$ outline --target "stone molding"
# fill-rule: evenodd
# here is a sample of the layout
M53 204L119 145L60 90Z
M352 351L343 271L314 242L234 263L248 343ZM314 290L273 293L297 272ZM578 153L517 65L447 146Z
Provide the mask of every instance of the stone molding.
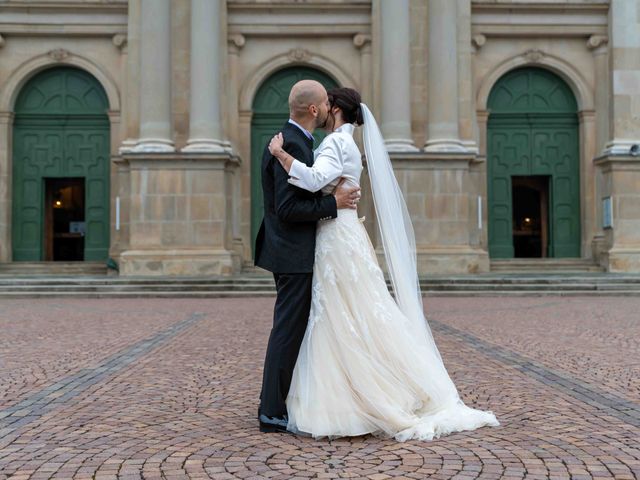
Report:
M478 79L479 85L477 92L476 103L478 111L487 110L487 104L490 91L498 80L506 73L518 67L530 65L543 66L557 74L567 82L575 95L579 110L595 110L594 91L586 80L581 72L570 63L563 59L537 49L532 49L512 57L506 59L491 68L484 77Z
M0 111L11 111L21 88L31 77L40 71L55 65L66 65L75 66L86 71L95 77L104 89L108 98L110 111L120 111L120 95L118 84L107 70L94 61L64 49L56 49L34 57L27 61L11 72L11 74L7 80L0 88Z

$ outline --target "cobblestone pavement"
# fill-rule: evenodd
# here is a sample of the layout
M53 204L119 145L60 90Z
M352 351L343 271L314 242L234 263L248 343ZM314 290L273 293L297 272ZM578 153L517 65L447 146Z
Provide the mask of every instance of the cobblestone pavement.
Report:
M260 434L257 428L256 413L264 351L270 326L273 298L247 299L1 300L0 305L0 479L158 479L297 478L570 479L604 478L631 479L640 477L640 299L631 297L431 298L425 300L431 327L449 371L467 405L494 411L502 426L454 434L429 442L397 442L368 436L322 442L286 434Z

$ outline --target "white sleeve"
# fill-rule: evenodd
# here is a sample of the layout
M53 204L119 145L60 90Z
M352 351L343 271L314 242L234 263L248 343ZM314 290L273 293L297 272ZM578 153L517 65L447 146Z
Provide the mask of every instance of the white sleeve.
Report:
M294 160L289 173L290 177L288 182L298 187L312 192L316 192L337 178L342 174L344 162L343 157L343 153L339 136L335 134L331 134L318 148L313 166L309 167L298 160Z

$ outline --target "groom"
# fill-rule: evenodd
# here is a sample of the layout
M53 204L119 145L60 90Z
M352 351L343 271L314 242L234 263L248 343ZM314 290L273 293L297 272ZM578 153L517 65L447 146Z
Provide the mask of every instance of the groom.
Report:
M288 393L294 368L305 331L310 311L316 228L317 221L336 218L338 208L355 208L360 195L359 188L346 188L340 183L332 195L323 196L321 192L312 193L298 188L288 183L289 175L266 147L262 159L261 169L264 200L264 217L256 240L255 253L255 265L272 272L275 280L277 293L273 323L266 354L259 411L260 431L265 432L275 432L286 431L288 421L285 401ZM282 129L284 140L283 149L295 158L309 166L313 166L313 130L325 126L329 113L329 103L326 90L320 83L312 80L303 80L293 85L289 98L290 119Z

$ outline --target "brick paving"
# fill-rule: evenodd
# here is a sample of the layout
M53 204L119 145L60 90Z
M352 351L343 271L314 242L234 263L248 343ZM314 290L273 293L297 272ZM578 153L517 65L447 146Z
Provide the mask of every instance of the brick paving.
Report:
M369 436L323 442L286 434L260 434L255 420L264 351L271 321L272 298L241 299L7 300L0 301L0 479L173 479L290 478L576 479L599 478L632 479L640 476L640 299L632 297L575 297L429 298L425 301L433 332L449 371L467 404L494 411L503 425L455 434L434 441L399 443Z

